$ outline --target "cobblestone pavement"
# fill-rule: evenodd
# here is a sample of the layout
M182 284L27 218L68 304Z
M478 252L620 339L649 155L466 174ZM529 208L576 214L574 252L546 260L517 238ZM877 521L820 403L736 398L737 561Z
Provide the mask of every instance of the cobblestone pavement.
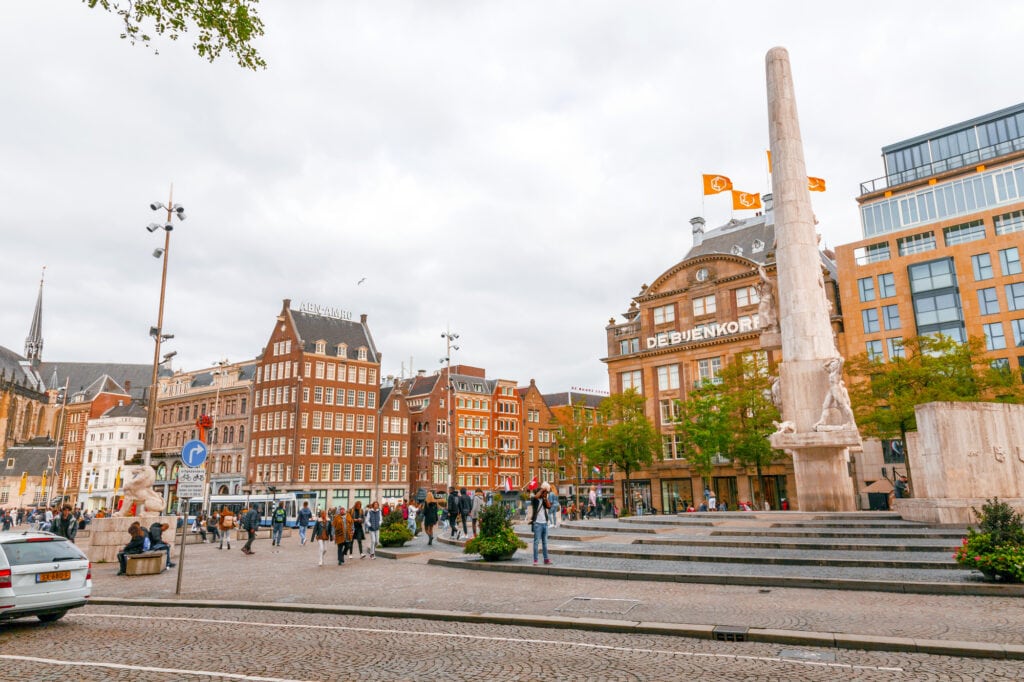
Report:
M188 545L181 597L214 600L324 604L555 616L569 613L566 605L576 598L625 599L629 610L609 613L592 600L590 610L575 610L569 615L686 624L726 625L877 636L1024 644L1024 613L1020 598L888 593L633 581L458 570L426 564L429 557L463 557L458 548L439 544L427 547L423 536L417 536L400 560L350 558L343 567L336 564L334 546L329 549L324 567L317 566L317 548L313 545L299 546L296 537L286 538L282 548L271 547L268 540L257 540L255 556L243 556L236 544L231 551L217 549L215 545ZM116 577L117 564L94 565L94 596L175 598L176 571L172 570L156 576ZM517 555L516 561L527 562L528 550Z
M1024 678L1024 662L801 647L761 643L731 643L652 635L599 633L506 626L293 613L275 613L220 609L162 609L146 614L137 609L98 606L70 613L64 620L48 625L22 620L0 628L0 678L7 680L123 680L155 682L221 679L290 681L295 680L577 680L638 681L696 679L793 680L1019 680Z

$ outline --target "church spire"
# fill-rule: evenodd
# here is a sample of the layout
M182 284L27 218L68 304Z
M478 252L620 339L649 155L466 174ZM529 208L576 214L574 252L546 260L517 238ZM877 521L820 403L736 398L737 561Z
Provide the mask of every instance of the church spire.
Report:
M31 361L34 367L37 367L41 361L41 356L43 347L42 326L42 300L46 266L43 267L39 288L38 296L29 332L25 345L25 355L27 359Z

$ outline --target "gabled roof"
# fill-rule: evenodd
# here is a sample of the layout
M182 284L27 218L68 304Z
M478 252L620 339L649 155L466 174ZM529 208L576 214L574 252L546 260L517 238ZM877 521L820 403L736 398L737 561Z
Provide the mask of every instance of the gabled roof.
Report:
M347 347L344 357L348 359L357 359L357 348L367 347L367 361L379 363L379 356L373 340L365 321L365 314L359 322L288 309L304 351L312 353L316 351L316 341L325 341L327 355L336 356L338 346L344 343Z
M596 409L605 398L604 396L586 393L574 392L559 392L561 393L543 394L542 397L549 408L565 406L576 405L582 400L585 407Z
M51 385L47 388L54 389L64 388L66 381L71 395L85 390L99 378L105 376L112 378L121 387L131 383L130 393L135 397L142 398L146 388L150 385L152 376L152 365L148 364L66 362L43 362L40 366L41 375L49 378ZM170 372L161 368L160 376L171 376ZM56 383L52 382L56 375Z
M113 406L100 416L104 418L125 417L141 418L145 419L147 411L144 405L136 401L131 401L126 404Z
M70 402L90 402L103 393L128 396L128 392L108 375L104 375L99 377L91 384L83 390L71 393L72 398ZM80 395L81 400L78 399Z
M40 477L48 468L50 477L54 475L54 470L60 467L60 449L54 441L47 439L35 439L28 444L9 447L4 454L4 460L0 465L0 476L20 476L25 472L31 477ZM12 467L8 469L7 464L11 459L15 460ZM52 457L53 467L48 467Z
M769 223L767 217L763 215L741 220L733 219L724 225L705 232L701 243L691 248L683 260L703 255L720 254L738 255L760 264L765 264L767 255L774 250L775 236L775 227L773 222Z
M384 386L380 389L380 393L379 404L382 410L387 402L391 394L394 390L394 386Z
M402 383L409 389L406 391L407 397L413 397L425 395L429 395L434 389L440 377L436 374L427 376L416 376Z
M453 373L451 376L451 381L456 391L464 392L477 393L483 395L489 395L493 393L496 385L496 380L483 379L477 376L473 376Z

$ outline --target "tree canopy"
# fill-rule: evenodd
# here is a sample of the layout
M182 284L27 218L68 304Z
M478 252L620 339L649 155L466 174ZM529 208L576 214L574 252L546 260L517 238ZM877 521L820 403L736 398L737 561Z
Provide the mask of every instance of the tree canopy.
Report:
M645 412L645 399L634 388L623 393L610 396L599 405L600 422L591 429L583 450L589 465L596 466L611 463L624 473L628 487L631 473L661 457L661 438Z
M1018 403L1024 401L1024 392L1019 378L1008 368L993 368L985 354L984 340L973 337L964 344L944 335L929 335L905 339L902 343L903 356L884 362L870 358L864 353L847 361L846 370L850 380L848 387L853 411L862 434L881 439L904 438L907 431L916 430L914 406L933 401L986 401Z
M150 44L153 36L166 36L171 40L176 40L192 29L196 31L193 47L200 56L212 62L226 51L234 56L239 66L255 71L267 65L251 42L255 37L264 35L264 26L256 11L257 0L123 0L82 0L91 8L99 7L120 17L124 23L121 38L136 43Z

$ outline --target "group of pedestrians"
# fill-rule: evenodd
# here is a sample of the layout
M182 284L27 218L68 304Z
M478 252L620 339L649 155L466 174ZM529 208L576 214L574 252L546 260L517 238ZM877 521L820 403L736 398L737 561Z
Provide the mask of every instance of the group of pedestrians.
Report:
M446 515L445 519L449 525L452 539L470 539L470 527L472 531L472 537L476 536L478 530L477 526L480 513L485 505L483 492L477 488L471 496L465 487L457 491L454 487L450 487L446 503ZM461 530L458 526L461 520Z
M354 556L354 546L358 545L360 559L368 557L372 560L376 558L376 547L379 541L379 533L383 519L382 509L376 500L370 504L368 509L364 510L361 501L356 501L348 511L343 505L331 511L321 510L313 528L313 539L317 541L318 553L318 565L323 566L328 546L333 542L336 546L338 565L344 565L346 556ZM301 510L298 518L299 524L300 545L306 544L307 526L301 521L304 517L309 521L308 503L304 503L303 514ZM367 542L365 553L363 542Z

